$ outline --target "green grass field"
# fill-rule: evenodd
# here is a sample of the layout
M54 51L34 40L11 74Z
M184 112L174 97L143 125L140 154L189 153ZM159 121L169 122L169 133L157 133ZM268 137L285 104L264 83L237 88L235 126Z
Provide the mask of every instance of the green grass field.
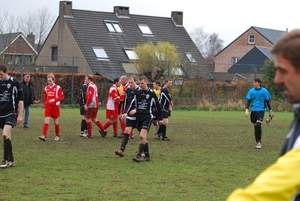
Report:
M217 112L176 110L172 112L167 129L167 134L171 141L159 141L154 138L155 128L151 127L148 137L151 156L151 161L138 163L132 161L132 157L136 155L139 140L137 131L135 129L135 139L130 139L123 159L115 155L114 151L120 148L121 139L112 137L112 131L110 127L107 137L102 138L93 123L94 139L82 139L79 135L81 117L79 116L79 109L61 108L61 141L55 142L53 120L50 124L46 143L39 140L44 120L43 108L31 108L30 129L24 129L22 124L15 127L12 132L12 141L16 167L0 169L1 179L1 185L0 200L114 200L126 200L169 201L180 200L219 201L224 200L236 187L244 187L251 183L260 172L276 161L289 128L293 113L275 113L275 117L268 127L264 121L263 127L262 150L254 149L255 143L252 124L249 119L244 116L244 112ZM100 109L97 117L105 123L105 111ZM0 154L4 154L1 148Z

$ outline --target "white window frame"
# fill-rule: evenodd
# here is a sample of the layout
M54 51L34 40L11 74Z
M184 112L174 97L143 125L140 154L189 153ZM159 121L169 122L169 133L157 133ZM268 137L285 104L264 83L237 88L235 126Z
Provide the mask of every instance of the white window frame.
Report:
M103 47L92 47L93 50L97 58L97 60L109 60L108 56L105 51Z
M166 58L165 53L161 53L155 52L156 57L161 61L166 61Z
M255 35L253 34L249 34L248 37L248 44L255 44Z
M186 55L190 62L195 63L196 61L193 57L191 53L192 52L185 52Z
M153 35L152 31L151 30L147 24L138 24L138 26L140 30L142 33L142 34L147 35Z
M111 21L105 20L104 22L109 31L109 32L114 33L123 33L122 27L121 27L119 22L117 21Z
M130 60L139 60L139 59L136 53L133 49L129 48L124 48L124 50L127 56Z
M231 59L232 65L233 65L239 61L239 58L237 57L232 57L232 61Z

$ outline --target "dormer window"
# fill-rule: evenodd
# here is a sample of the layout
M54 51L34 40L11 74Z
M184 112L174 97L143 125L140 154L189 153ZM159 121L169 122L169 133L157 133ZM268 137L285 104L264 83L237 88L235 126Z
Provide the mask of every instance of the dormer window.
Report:
M248 37L248 44L255 44L255 38L254 34L249 34Z
M185 53L188 58L190 62L196 62L191 53L189 52L187 52Z
M114 33L123 33L123 31L119 23L120 22L114 21L104 21L109 31L109 32Z
M108 60L108 57L103 47L94 47L92 48L97 58L97 60Z
M153 34L148 25L146 24L138 24L138 26L141 32L145 35L153 35Z
M137 55L134 51L133 49L128 48L124 48L125 52L126 52L127 56L130 60L138 60L139 59Z

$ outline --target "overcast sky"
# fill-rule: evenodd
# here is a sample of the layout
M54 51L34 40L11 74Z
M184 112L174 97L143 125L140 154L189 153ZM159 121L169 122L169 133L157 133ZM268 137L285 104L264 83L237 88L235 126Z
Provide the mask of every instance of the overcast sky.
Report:
M185 28L189 33L198 27L203 27L206 33L218 33L220 38L224 40L224 47L230 43L245 31L252 26L274 29L283 31L287 29L290 30L300 28L299 15L300 0L277 1L271 0L253 0L249 1L241 0L73 0L73 9L77 9L98 11L113 12L113 6L128 6L131 14L167 17L171 17L171 11L183 11L183 24ZM59 11L59 0L0 0L0 12L4 10L15 16L22 16L29 12L35 12L35 10L47 7L55 19L58 15Z

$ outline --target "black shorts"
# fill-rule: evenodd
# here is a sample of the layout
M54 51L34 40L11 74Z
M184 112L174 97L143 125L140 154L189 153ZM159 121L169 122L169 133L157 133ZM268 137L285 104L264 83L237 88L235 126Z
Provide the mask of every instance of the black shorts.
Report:
M86 111L84 107L85 106L80 106L80 115L86 115Z
M136 127L139 132L142 130L140 129L146 129L148 132L152 123L152 119L150 113L149 115L141 114L137 114L136 117L136 126L138 127Z
M259 121L263 122L264 114L266 112L262 111L251 111L251 116L250 116L251 118L250 119L253 124L257 122L258 121Z
M3 129L5 125L9 125L13 127L14 127L16 122L17 116L16 114L9 114L8 116L4 117L0 117L0 129Z
M126 118L126 127L129 127L136 128L136 120Z
M170 112L165 110L163 110L162 113L162 117L164 118L168 118L170 116Z

